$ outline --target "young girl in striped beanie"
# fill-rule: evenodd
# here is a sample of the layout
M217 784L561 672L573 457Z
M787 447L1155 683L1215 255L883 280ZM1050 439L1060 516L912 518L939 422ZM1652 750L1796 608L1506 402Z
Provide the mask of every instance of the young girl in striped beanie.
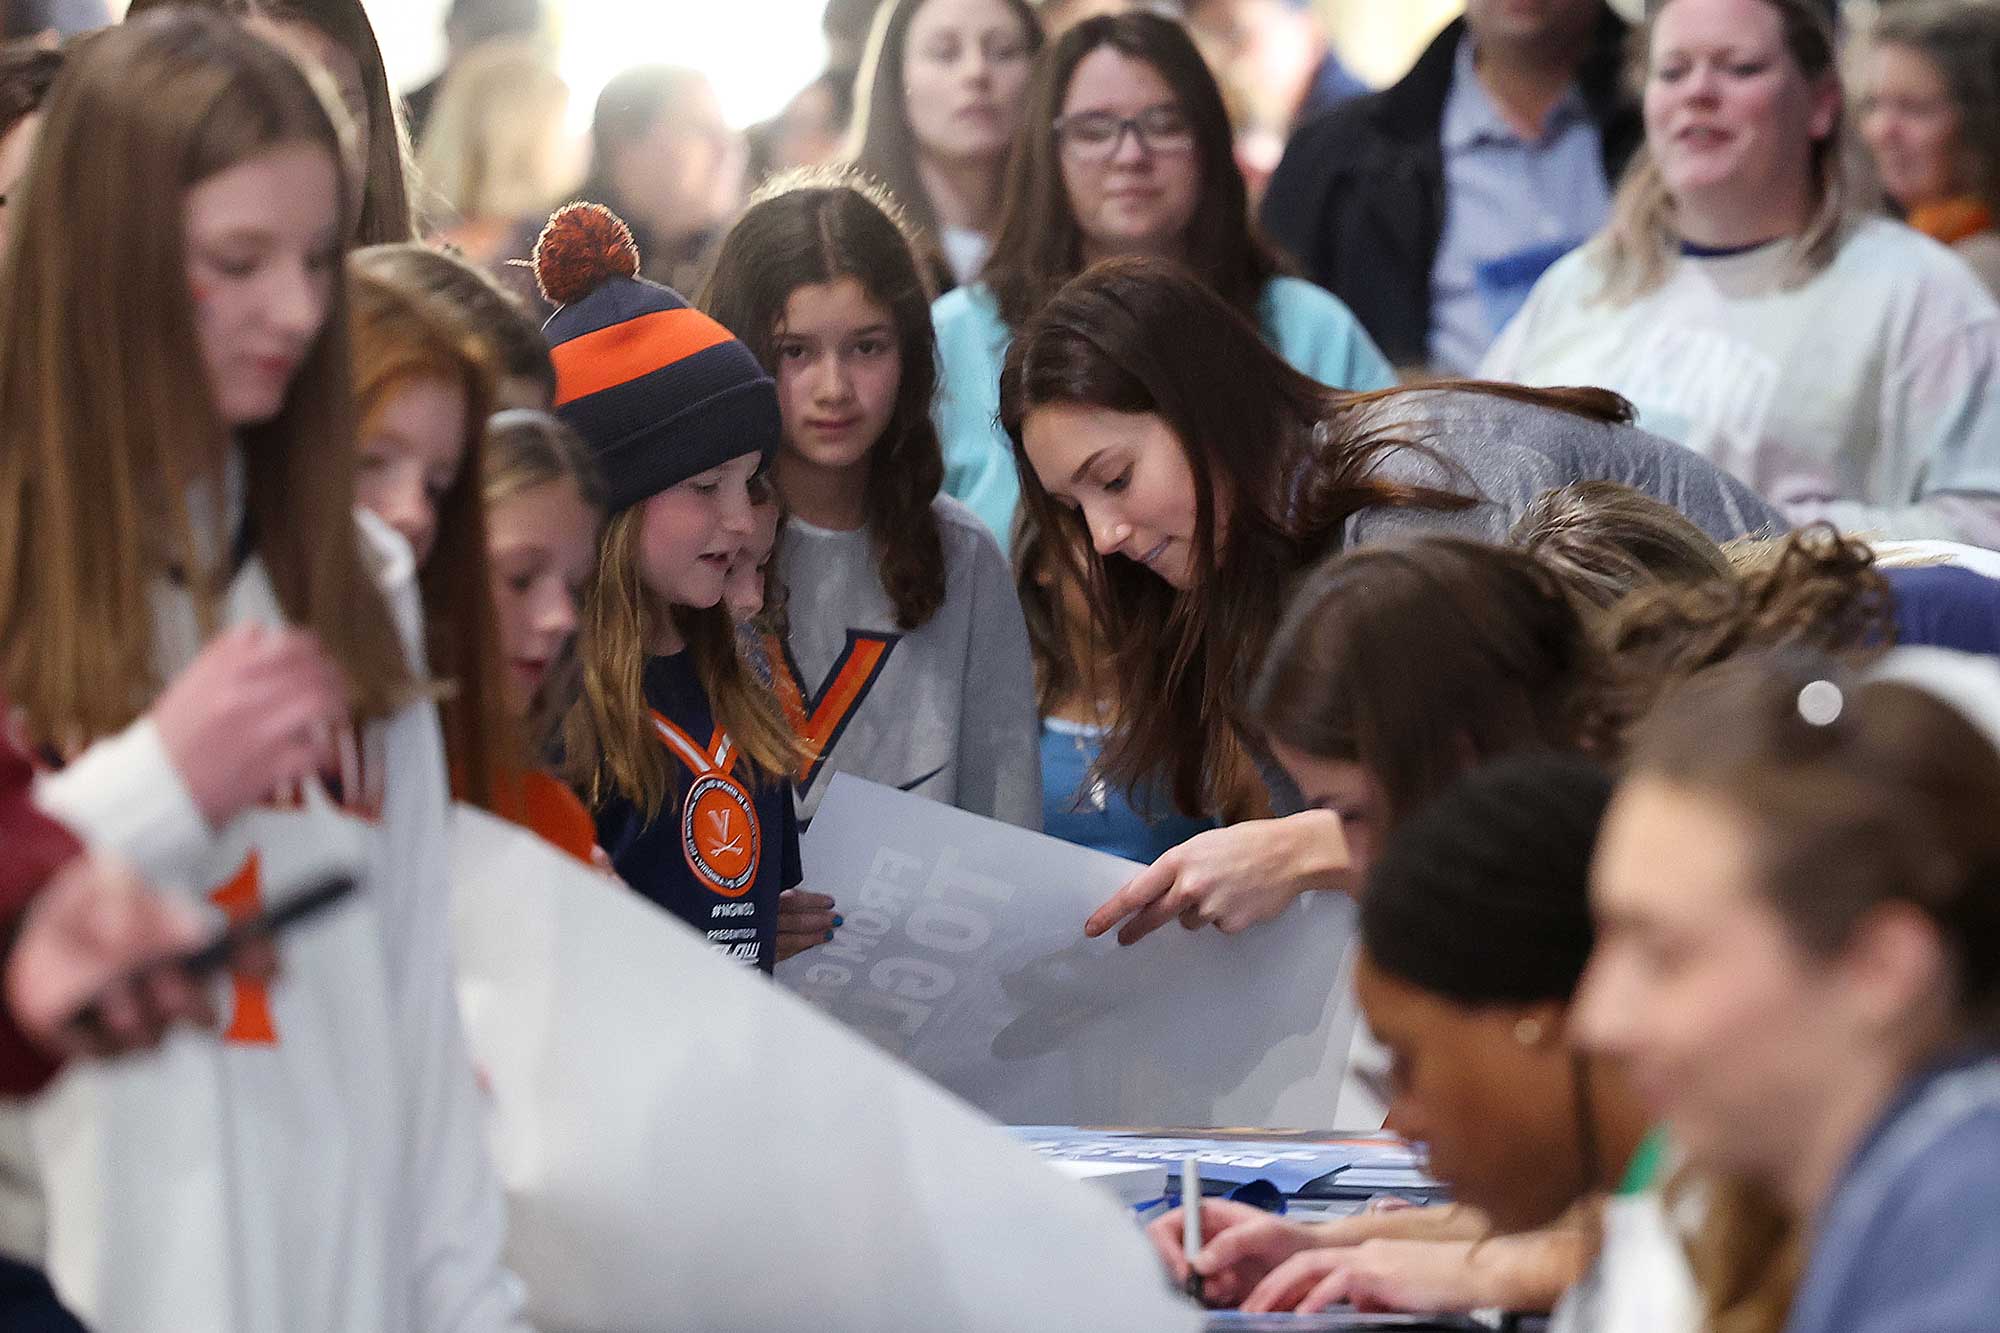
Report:
M751 488L779 447L781 420L774 383L730 332L664 287L637 278L638 252L625 225L599 205L573 205L555 214L536 247L536 273L545 296L560 307L545 327L557 373L557 414L587 442L605 483L608 515L595 574L585 596L577 645L582 695L565 717L560 736L569 775L595 813L599 841L626 882L703 933L718 953L768 971L779 958L831 937L832 912L779 896L802 878L791 783L800 749L775 701L745 667L723 595L729 564L751 532Z

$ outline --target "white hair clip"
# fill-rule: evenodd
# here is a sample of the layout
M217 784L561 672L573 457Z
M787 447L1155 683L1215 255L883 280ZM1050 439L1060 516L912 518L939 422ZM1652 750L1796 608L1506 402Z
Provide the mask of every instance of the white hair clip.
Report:
M1833 724L1841 715L1844 705L1844 696L1840 688L1830 681L1822 679L1810 682L1800 690L1797 700L1797 708L1802 718L1811 725L1822 727Z

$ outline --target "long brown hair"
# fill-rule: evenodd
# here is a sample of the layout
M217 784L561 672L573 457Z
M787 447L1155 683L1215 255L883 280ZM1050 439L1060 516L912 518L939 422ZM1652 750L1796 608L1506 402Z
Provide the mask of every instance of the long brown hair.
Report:
M851 156L854 166L887 187L909 223L913 247L934 289L943 290L955 284L941 248L942 226L917 168L918 150L907 114L906 73L909 28L926 0L894 0L877 11L855 85ZM1045 38L1038 14L1026 0L1002 0L1020 23L1030 56L1041 51Z
M1675 220L1676 206L1649 148L1640 147L1614 197L1611 216L1604 232L1592 243L1605 278L1601 299L1615 305L1627 304L1661 287L1678 259L1681 236ZM1807 281L1830 265L1860 208L1859 192L1848 168L1847 120L1844 107L1837 115L1831 132L1812 146L1810 165L1814 210L1804 230L1792 241L1791 285ZM1838 51L1828 6L1821 0L1761 0L1779 13L1783 25L1785 50L1808 81L1839 78ZM1646 22L1633 38L1634 81L1643 83L1649 66L1652 32L1669 0L1649 5Z
M201 8L240 20L261 19L274 24L300 23L313 28L352 56L359 69L368 105L369 155L364 168L364 190L354 230L355 243L362 246L410 240L415 236L409 181L410 142L398 100L390 87L379 44L361 0L132 0L127 17L160 8Z
M932 507L945 477L941 448L930 410L937 384L936 355L927 290L892 202L853 173L812 171L777 180L759 193L725 238L698 306L741 339L769 375L779 375L777 351L789 298L800 287L851 278L892 317L901 369L896 402L883 434L869 449L863 507L881 585L895 607L897 624L909 632L927 623L943 604L946 588L945 556L939 524Z
M1078 64L1095 50L1106 47L1152 67L1170 87L1194 131L1194 156L1199 177L1198 204L1186 230L1185 263L1230 305L1252 320L1265 285L1280 272L1280 260L1251 220L1246 185L1235 160L1233 133L1217 82L1184 28L1174 21L1142 10L1088 18L1065 32L1040 56L1028 87L1026 108L1004 180L1002 220L981 278L992 291L1004 323L1017 330L1083 266L1082 237L1065 187L1055 126Z
M1188 813L1244 811L1260 802L1248 765L1239 707L1299 574L1341 543L1341 524L1356 513L1379 505L1460 510L1477 502L1470 494L1387 481L1373 474L1377 464L1398 449L1430 451L1423 439L1379 424L1378 410L1409 393L1455 388L1609 420L1629 420L1629 408L1617 396L1597 391L1543 391L1469 381L1356 395L1329 389L1292 369L1264 344L1255 325L1187 270L1158 259L1124 258L1101 262L1066 285L1021 332L1009 349L1001 381L1001 419L1014 444L1025 506L1043 531L1062 534L1059 548L1086 589L1098 641L1111 646L1118 718L1106 743L1104 771L1128 786L1156 776L1168 779L1177 807ZM1193 587L1177 591L1136 562L1095 557L1080 516L1049 496L1024 454L1022 422L1036 408L1067 403L1159 416L1181 444L1196 483L1195 568L1206 573ZM1216 497L1232 505L1226 544L1216 542Z
M1096 653L1065 605L1065 591L1077 561L1053 548L1050 535L1037 524L1031 511L1018 509L1012 535L1012 563L1017 595L1022 608L1034 671L1038 712L1045 718L1081 695L1095 695L1096 687L1091 669ZM1053 535L1058 541L1070 534L1060 530Z
M674 770L656 736L644 692L644 671L653 645L668 622L681 634L717 724L727 732L758 782L779 780L796 770L805 754L771 692L756 679L740 655L736 628L725 605L696 609L668 605L646 587L640 574L639 553L645 504L629 507L611 519L603 536L597 570L583 605L576 650L581 676L581 695L565 716L561 729L566 776L594 808L621 794L651 821L678 789Z
M440 708L447 753L462 792L473 802L492 809L494 774L514 768L518 743L506 710L504 685L496 674L502 667L490 587L482 480L482 439L492 397L491 379L478 344L460 329L453 315L422 294L350 265L349 284L354 316L355 387L364 437L398 390L419 379L437 379L454 387L465 407L459 470L437 502L437 538L418 575L425 610L428 658L434 677L445 687Z
M325 107L289 58L230 24L196 12L148 16L75 47L47 105L13 242L0 263L0 675L33 743L67 748L128 726L159 691L149 592L175 569L193 592L204 632L214 630L229 571L226 555L204 556L185 500L192 484L221 481L207 462L229 436L205 375L189 373L189 349L199 346L184 249L184 199L194 185L282 145L311 144L339 164L339 138ZM324 327L304 358L276 418L235 432L246 471L246 520L286 618L316 633L342 669L361 717L383 717L411 698L411 668L355 527L352 465L355 428L345 292L335 282Z
M1803 1229L1788 1207L1766 1186L1733 1176L1721 1176L1685 1169L1670 1177L1663 1192L1673 1212L1684 1201L1699 1210L1700 1223L1683 1241L1703 1312L1705 1333L1782 1333L1804 1269L1806 1240Z
M1269 737L1316 757L1355 762L1367 768L1383 788L1391 828L1453 782L1472 764L1522 752L1603 751L1597 712L1605 667L1585 625L1553 571L1525 552L1453 536L1427 535L1335 555L1311 572L1291 601L1247 701L1247 714Z
M1811 525L1761 547L1756 562L1733 577L1641 588L1617 604L1600 626L1613 666L1610 712L1624 726L1647 716L1663 691L1698 672L1747 652L1789 647L1866 660L1894 643L1894 597L1870 547L1822 523Z

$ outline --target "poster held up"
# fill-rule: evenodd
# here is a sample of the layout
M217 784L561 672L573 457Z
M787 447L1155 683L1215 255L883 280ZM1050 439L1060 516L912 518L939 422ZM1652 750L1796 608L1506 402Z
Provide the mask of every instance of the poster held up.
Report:
M778 980L996 1119L1013 1124L1137 1124L1299 1126L1327 1123L1339 1102L1354 1017L1350 980L1354 904L1342 894L1308 894L1274 922L1235 936L1168 926L1130 947L1083 937L1082 925L1141 866L845 775L836 776L803 845L807 888L834 896L846 921L834 939L778 966Z

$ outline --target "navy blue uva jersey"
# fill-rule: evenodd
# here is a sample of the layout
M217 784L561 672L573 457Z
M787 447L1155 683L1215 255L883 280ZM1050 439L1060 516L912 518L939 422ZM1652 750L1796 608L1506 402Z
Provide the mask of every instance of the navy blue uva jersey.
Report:
M761 779L715 724L712 710L688 653L649 659L644 675L644 693L652 710L656 738L668 751L673 778L670 797L650 823L630 801L615 793L595 814L598 838L620 876L639 892L703 933L713 949L730 959L770 972L775 966L778 895L802 880L794 796L788 779Z

